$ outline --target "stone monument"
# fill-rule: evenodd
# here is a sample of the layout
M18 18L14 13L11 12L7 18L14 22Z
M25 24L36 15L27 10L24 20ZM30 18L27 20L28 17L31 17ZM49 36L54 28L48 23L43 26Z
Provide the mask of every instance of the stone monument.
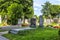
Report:
M21 26L22 22L21 19L18 19L18 26L22 27Z
M42 27L43 27L44 20L42 15L40 15L39 19L40 17L39 22L39 26Z
M30 27L36 28L36 18L32 18L30 21Z

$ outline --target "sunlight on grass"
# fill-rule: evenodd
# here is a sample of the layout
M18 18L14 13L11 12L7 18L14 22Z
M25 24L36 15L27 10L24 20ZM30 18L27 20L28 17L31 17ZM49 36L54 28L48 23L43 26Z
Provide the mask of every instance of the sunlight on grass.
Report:
M26 35L22 35L16 34L17 35L13 34L9 34L3 35L6 37L10 39L11 40L59 40L58 37L58 29L51 29L47 28L49 29L45 28L43 29L39 28L33 31L30 32L33 32L29 34L28 32Z

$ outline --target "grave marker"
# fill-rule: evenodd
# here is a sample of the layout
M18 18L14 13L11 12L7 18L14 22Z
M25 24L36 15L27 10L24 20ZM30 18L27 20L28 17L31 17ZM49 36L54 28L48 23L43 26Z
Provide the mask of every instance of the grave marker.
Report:
M39 22L40 20L39 25L41 27L43 27L44 20L42 15L41 14L40 18Z
M35 28L36 26L36 18L33 18L29 21L31 22L30 27L31 27Z
M18 25L21 27L22 22L21 19L18 19Z

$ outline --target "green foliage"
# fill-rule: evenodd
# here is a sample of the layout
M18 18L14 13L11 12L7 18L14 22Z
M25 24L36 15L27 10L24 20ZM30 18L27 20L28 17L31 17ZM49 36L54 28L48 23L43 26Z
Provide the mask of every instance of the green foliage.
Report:
M4 36L10 39L11 40L59 40L58 37L58 29L45 28L44 29L40 28L37 29L32 31L33 30L30 31L26 30L28 31L26 35L22 35L18 34L17 35L13 34L5 34ZM24 31L24 33L25 33L25 32Z
M53 17L57 17L55 16L59 15L60 11L60 5L52 5L50 8L50 13Z
M22 18L23 14L23 6L20 4L14 3L12 4L7 8L8 12L7 14L9 19L7 20L10 20L13 25L16 25L18 21L19 18Z
M7 15L13 18L13 17L19 19L17 18L21 18L22 15L23 17L23 6L21 4L13 3L14 4L10 4L12 5L7 8L8 12Z
M30 25L26 23L24 23L23 22L22 27L26 27Z
M43 9L41 10L43 14L46 18L48 18L50 14L50 9L51 3L47 2L43 5L42 4Z
M33 8L31 7L26 7L28 8L24 11L26 11L25 14L25 18L32 18L32 17L34 13L33 12Z
M2 15L4 19L5 15L7 15L8 19L7 17L9 23L14 20L11 19L15 19L16 20L20 18L30 18L34 15L33 8L33 0L22 0L24 1L20 0L0 0L0 15Z
M59 15L60 11L60 5L52 5L51 3L47 2L43 5L41 6L43 7L41 11L42 11L43 15L47 18L50 18L48 17L52 18L57 17L55 16Z

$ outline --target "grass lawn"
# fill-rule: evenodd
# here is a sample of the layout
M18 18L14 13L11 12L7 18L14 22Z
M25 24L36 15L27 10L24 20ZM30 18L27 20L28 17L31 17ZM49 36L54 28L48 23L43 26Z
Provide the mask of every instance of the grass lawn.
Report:
M9 39L12 40L59 40L58 37L58 29L45 28L43 29L44 28L39 28L35 30L34 30L29 33L25 34L27 35L14 34L6 34L2 36L4 36Z

